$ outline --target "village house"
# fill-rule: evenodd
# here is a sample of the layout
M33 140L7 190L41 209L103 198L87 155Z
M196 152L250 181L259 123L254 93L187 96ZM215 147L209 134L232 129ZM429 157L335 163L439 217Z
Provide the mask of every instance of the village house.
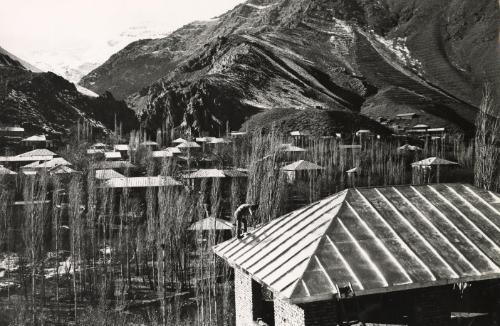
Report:
M262 325L290 326L353 325L362 322L368 325L388 325L435 326L449 325L453 316L462 316L476 312L488 313L491 319L500 308L500 195L464 184L437 184L421 186L404 186L348 189L290 213L248 233L241 239L234 238L214 247L214 252L234 268L236 319L237 326Z

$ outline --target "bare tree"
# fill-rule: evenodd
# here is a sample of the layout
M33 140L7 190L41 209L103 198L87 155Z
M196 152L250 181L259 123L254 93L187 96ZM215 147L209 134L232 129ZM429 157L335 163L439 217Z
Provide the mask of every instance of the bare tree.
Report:
M490 85L486 85L484 90L483 97L476 120L475 151L475 162L474 167L475 185L488 190L492 189L495 185L495 174L498 172L500 164L499 160L500 156L500 119L498 109L494 100Z

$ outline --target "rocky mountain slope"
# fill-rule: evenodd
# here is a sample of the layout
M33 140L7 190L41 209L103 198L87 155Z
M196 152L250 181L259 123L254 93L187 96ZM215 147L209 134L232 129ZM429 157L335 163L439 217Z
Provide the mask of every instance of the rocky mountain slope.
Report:
M256 113L279 108L328 111L330 120L345 117L345 112L362 114L374 120L381 118L393 120L398 113L418 113L415 122L470 132L484 84L499 85L498 34L499 11L497 2L490 0L269 0L251 0L210 21L192 23L161 39L135 41L81 80L81 85L97 92L108 90L128 103L140 116L143 123L151 129L157 128L166 120L177 126L215 132L230 123L231 128L239 128L243 122ZM365 119L359 119L361 125L352 127L363 127Z
M115 114L117 119L123 122L124 129L128 130L137 126L137 120L135 114L121 101L116 101L111 94L107 93L99 97L91 97L81 94L74 85L63 78L52 73L38 73L30 70L31 66L21 62L7 52L1 51L0 56L0 125L19 125L25 128L29 133L43 133L56 136L64 134L79 121L87 121L96 128L104 131L114 126Z

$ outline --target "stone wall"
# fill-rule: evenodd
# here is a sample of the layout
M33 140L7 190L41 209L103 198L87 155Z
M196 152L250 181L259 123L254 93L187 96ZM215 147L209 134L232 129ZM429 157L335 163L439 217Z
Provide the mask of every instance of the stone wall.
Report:
M275 317L275 326L306 326L305 319L305 314L304 310L300 307L280 299L276 298L274 301Z

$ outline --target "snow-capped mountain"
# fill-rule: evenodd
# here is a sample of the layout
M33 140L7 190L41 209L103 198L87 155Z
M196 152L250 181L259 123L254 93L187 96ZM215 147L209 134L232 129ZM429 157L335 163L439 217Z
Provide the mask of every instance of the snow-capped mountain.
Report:
M168 33L163 30L160 26L145 25L131 27L117 35L105 41L96 42L91 44L81 44L77 46L65 48L59 48L55 50L39 50L26 53L22 55L35 66L44 71L50 71L65 78L70 81L76 83L84 76L107 60L113 54L119 51L131 42L141 39L151 39L165 37Z

